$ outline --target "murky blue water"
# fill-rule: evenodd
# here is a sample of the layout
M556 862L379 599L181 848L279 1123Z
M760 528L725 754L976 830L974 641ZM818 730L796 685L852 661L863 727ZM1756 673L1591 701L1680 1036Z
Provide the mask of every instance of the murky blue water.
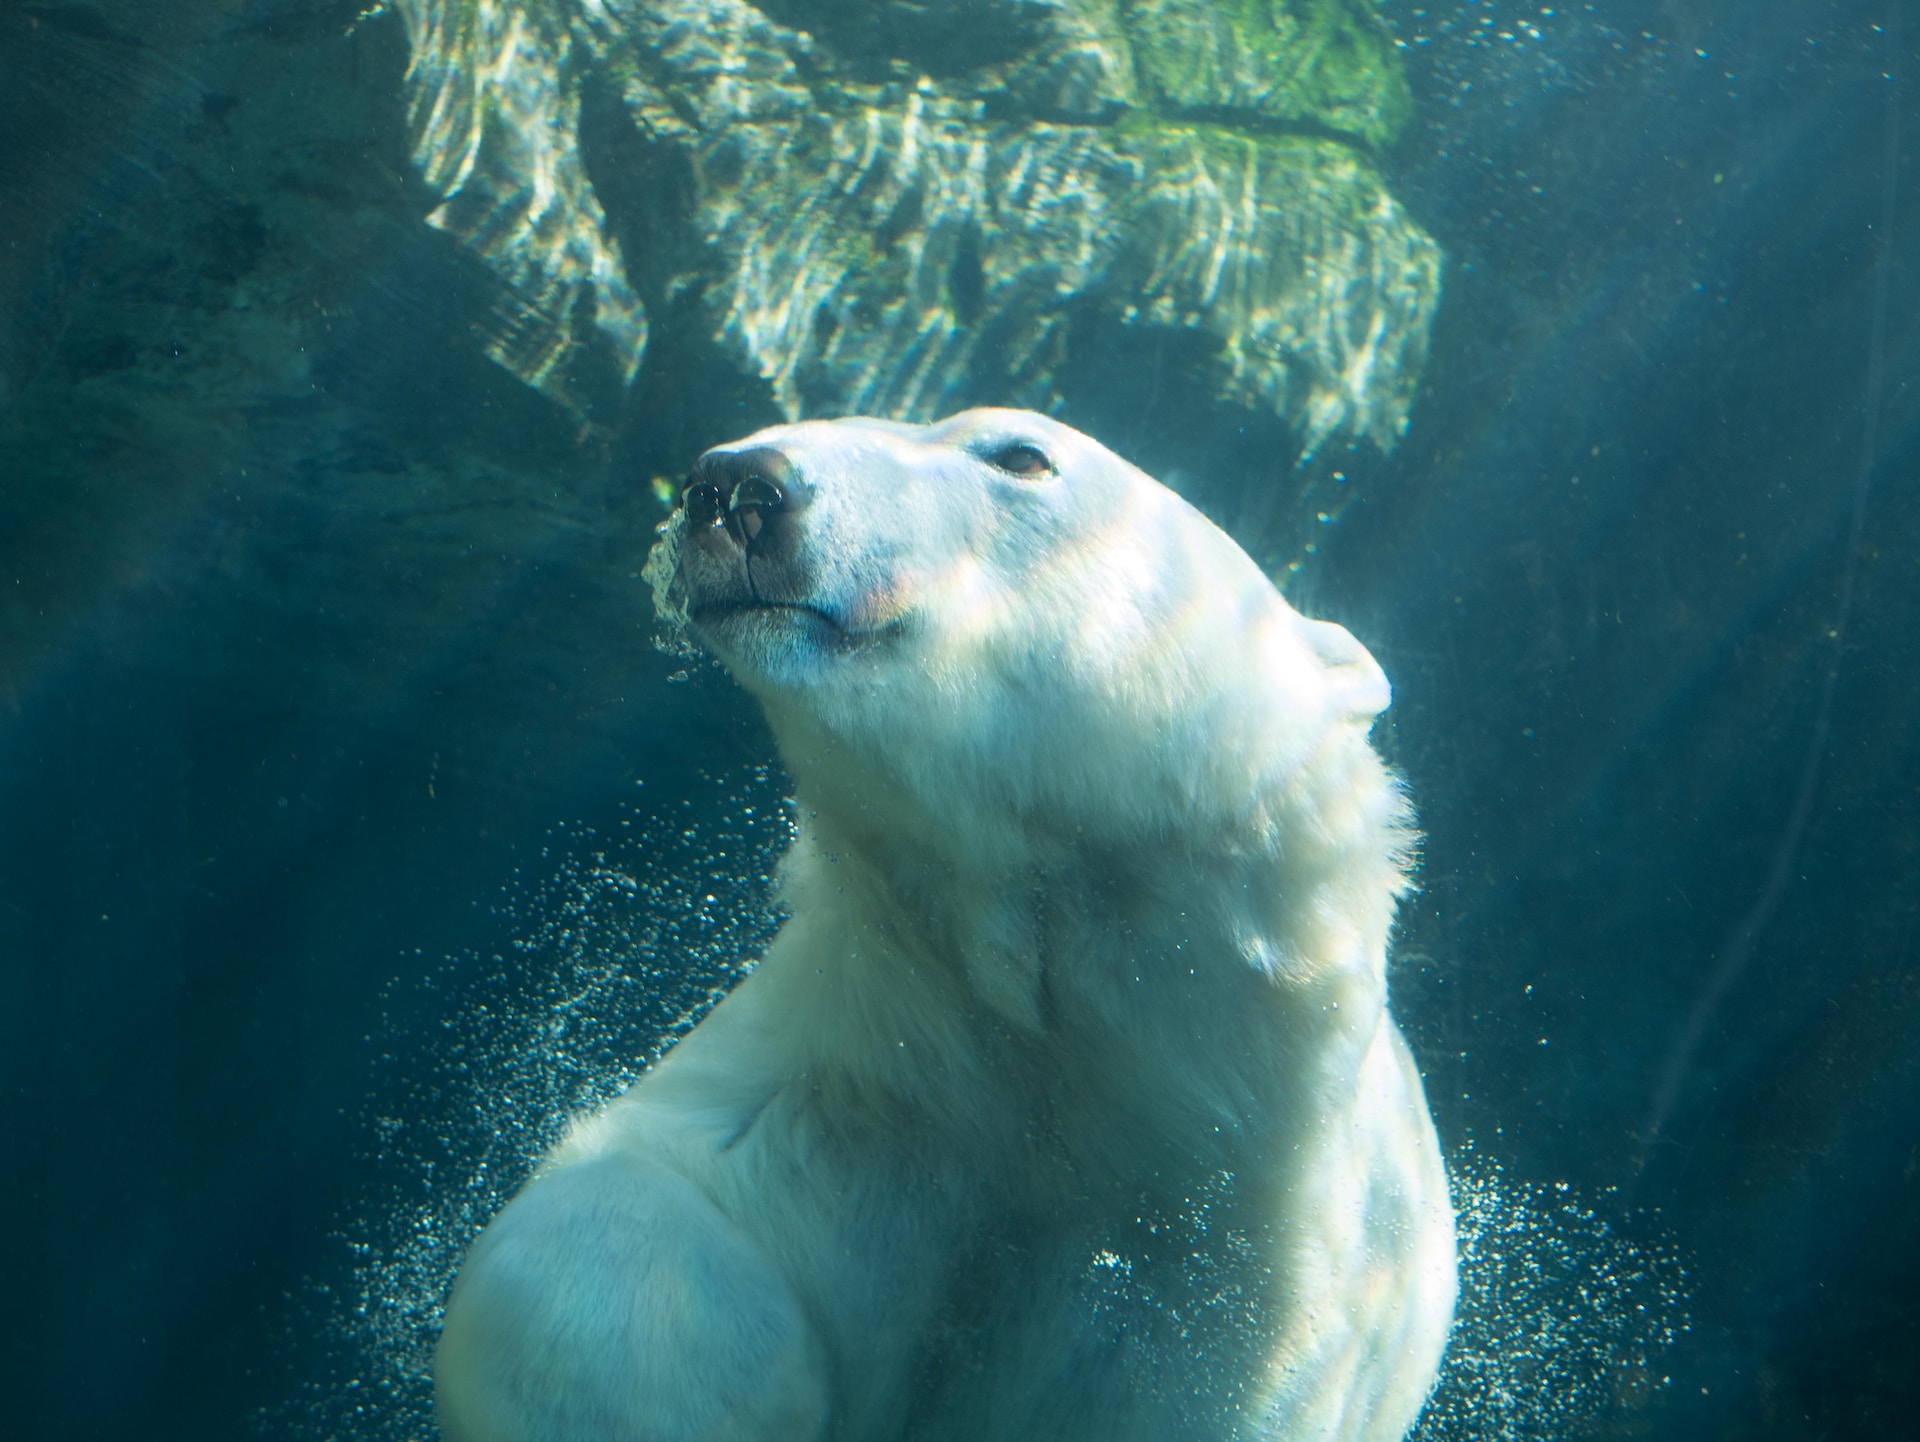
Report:
M771 738L723 673L656 650L640 565L661 509L652 483L794 403L702 306L761 242L640 222L695 213L685 178L636 151L616 87L586 82L573 143L649 332L632 374L597 311L508 305L540 237L450 223L417 141L405 16L302 0L39 0L0 11L0 1115L5 1157L8 1436L425 1438L436 1313L461 1250L571 1113L616 1092L708 1007L772 932L767 875L788 834ZM1425 360L1330 409L1223 382L1217 329L1128 329L1123 272L1053 329L1057 364L1008 360L1027 332L997 309L992 234L941 250L947 336L916 392L890 372L877 397L1042 403L1192 496L1282 580L1294 604L1348 625L1393 677L1396 699L1375 738L1409 780L1427 837L1391 980L1453 1168L1463 1235L1462 1317L1422 1438L1904 1438L1920 1397L1920 971L1916 935L1920 399L1919 24L1888 3L1388 4L1380 5L1411 100L1397 138L1375 142L1311 116L1240 128L1362 154L1400 216L1379 254L1436 254L1432 311L1394 310ZM853 372L815 363L863 324L858 308L795 334L794 397L824 405ZM541 371L537 335L563 337L566 364Z

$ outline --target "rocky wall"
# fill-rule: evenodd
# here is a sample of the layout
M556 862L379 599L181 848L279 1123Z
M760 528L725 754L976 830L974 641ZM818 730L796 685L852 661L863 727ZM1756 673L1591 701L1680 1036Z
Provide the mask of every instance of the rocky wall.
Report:
M396 0L408 28L415 163L440 201L431 217L485 260L504 285L487 340L490 354L530 384L574 405L587 349L631 383L650 343L650 319L683 297L735 367L765 381L786 416L856 412L924 420L978 399L1055 408L1074 330L1096 317L1203 337L1218 399L1284 416L1308 453L1336 435L1388 447L1405 427L1439 293L1440 251L1386 190L1372 158L1395 137L1410 108L1393 43L1366 0L989 0L938 7L880 0Z

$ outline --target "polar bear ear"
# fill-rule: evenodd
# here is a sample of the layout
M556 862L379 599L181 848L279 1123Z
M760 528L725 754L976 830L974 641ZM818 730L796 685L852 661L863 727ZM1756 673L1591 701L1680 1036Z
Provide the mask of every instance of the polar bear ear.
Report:
M1329 700L1338 713L1354 721L1369 721L1389 708L1392 689L1381 667L1364 647L1342 625L1300 618L1298 624L1300 634L1323 667Z

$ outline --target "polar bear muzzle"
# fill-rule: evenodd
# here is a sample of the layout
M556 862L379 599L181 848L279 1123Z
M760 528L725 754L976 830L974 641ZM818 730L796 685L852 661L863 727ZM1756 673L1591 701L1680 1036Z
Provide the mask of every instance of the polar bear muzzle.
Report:
M661 615L671 624L682 623L749 688L809 688L841 676L841 663L897 640L910 628L926 571L967 552L965 528L954 525L955 497L946 472L956 465L983 468L973 456L918 441L915 428L868 421L814 421L779 427L703 454L688 474L677 512L664 527L647 567ZM977 497L959 507L970 517L981 509Z
M788 456L772 446L709 452L696 463L681 494L686 523L681 560L689 617L697 628L726 624L727 618L758 612L790 612L838 631L843 621L819 602L815 570L802 517L814 501L814 488Z

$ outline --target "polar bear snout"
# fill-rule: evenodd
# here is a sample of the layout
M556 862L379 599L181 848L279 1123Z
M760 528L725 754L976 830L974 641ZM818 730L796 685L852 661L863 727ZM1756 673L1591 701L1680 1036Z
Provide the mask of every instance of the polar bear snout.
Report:
M695 464L681 493L686 527L680 566L690 613L695 622L735 613L770 610L818 611L823 619L832 620L818 604L816 575L803 517L815 500L815 488L782 450L766 446L708 452Z

